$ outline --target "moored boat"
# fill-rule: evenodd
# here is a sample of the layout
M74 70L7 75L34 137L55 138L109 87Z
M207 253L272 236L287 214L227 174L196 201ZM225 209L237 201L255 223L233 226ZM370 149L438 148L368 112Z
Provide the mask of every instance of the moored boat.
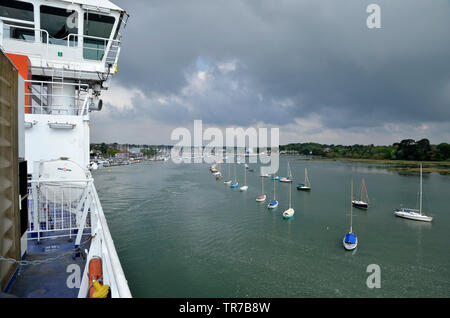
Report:
M307 168L305 168L305 179L304 184L300 184L297 186L297 190L302 191L310 191L311 189L310 181L309 180Z
M351 203L350 206L350 228L348 233L344 236L343 243L344 248L349 251L353 250L357 247L358 243L358 241L357 237L352 231L352 218L353 204ZM353 199L353 181L352 179L351 188L351 200L350 200L352 203Z
M429 222L433 221L433 217L429 216L423 214L422 208L423 194L423 183L422 168L422 164L420 164L420 187L419 210L415 209L405 208L402 207L399 209L394 210L394 215L398 217L399 217L416 221Z

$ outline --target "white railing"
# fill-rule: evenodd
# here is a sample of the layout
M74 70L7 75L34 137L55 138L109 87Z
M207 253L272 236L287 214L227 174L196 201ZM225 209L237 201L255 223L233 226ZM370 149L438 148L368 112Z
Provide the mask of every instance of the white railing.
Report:
M27 27L13 24L11 23L17 23L17 20L0 17L0 43L4 44L3 43L5 39L9 39L19 41L31 43L39 42L45 44L45 48L44 52L40 51L43 58L48 58L48 44L43 41L44 38L48 39L49 35L47 31L42 29L35 28L32 26ZM14 32L19 30L26 31L33 31L33 33L29 33L28 36L29 38L26 37L26 32L20 34L16 33L14 36ZM36 41L36 36L41 40ZM20 23L24 23L21 20ZM35 23L29 23L32 25Z
M85 180L66 182L38 181L32 180L29 182L28 205L28 218L29 222L28 231L28 238L31 240L40 240L46 238L50 238L63 237L67 236L71 238L76 236L76 232L80 229L79 225L83 207L80 203L84 192L90 180ZM86 225L86 229L90 229L90 219Z
M92 179L81 180L60 181L52 180L31 180L29 190L29 217L30 223L28 231L29 239L45 239L66 236L75 238L75 247L80 246L83 235L90 234L91 242L78 297L87 298L90 284L88 280L88 269L90 260L94 257L100 257L102 261L103 283L109 285L112 298L132 298L129 287L112 239L100 201Z
M69 34L67 37L67 41L66 45L69 47L79 46L79 42L83 48L83 58L90 60L104 61L106 66L113 66L117 64L118 58L120 53L121 41L120 39L113 40L105 38L84 35L74 34Z
M46 30L34 28L31 22L29 27L15 24L23 21L0 17L0 45L4 45L4 39L13 40L33 44L45 45L44 53L40 48L38 51L42 59L47 59L49 55L49 48L54 47L63 46L70 50L71 48L76 53L71 59L82 60L93 62L101 62L113 73L117 63L120 52L121 42L120 36L116 39L104 38L85 35L74 34L70 34L61 39L52 38Z
M86 115L88 111L89 97L89 85L85 84L53 81L46 81L26 80L27 89L25 93L25 99L29 101L29 105L25 105L25 113L32 114L74 115ZM67 91L72 93L63 93Z

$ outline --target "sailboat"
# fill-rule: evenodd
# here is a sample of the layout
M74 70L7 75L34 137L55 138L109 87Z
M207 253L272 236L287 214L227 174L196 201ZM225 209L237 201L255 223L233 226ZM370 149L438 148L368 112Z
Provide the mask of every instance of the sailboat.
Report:
M262 202L266 201L267 197L264 193L264 175L261 175L261 195L256 198L257 203L258 202Z
M248 187L246 182L247 182L246 172L247 170L247 164L245 164L244 167L244 187L243 185L240 189L241 192L249 190L248 189Z
M279 202L276 199L276 181L277 180L273 179L274 183L274 196L273 201L270 202L268 206L269 209L273 209L277 207L278 207Z
M212 166L211 164L210 171L211 173L215 173L219 170L216 169L216 164L215 162Z
M345 236L343 240L343 244L345 249L348 250L353 250L357 247L358 241L357 237L352 231L352 216L353 204L351 203L350 215L350 229L349 231ZM353 181L352 179L351 186L351 201L352 203L353 199Z
M238 181L237 183L236 170L236 166L234 166L234 183L231 184L230 188L234 188L233 189L238 187L239 185Z
M279 179L280 182L289 183L293 182L292 181L292 175L290 175L290 168L289 161L287 165L288 177L283 177Z
M283 218L288 219L292 218L294 216L295 212L295 211L292 207L292 181L289 185L289 209L283 212ZM292 175L288 162L288 177L291 181L292 179Z
M310 191L311 189L310 183L308 175L307 168L305 168L305 180L304 184L300 184L297 186L297 190L304 191Z
M218 181L222 179L222 175L220 169L220 163L218 163L218 165L217 172L213 173L214 176L216 176L216 180Z
M364 178L363 176L362 181L361 196L360 200L354 200L352 201L352 205L357 208L363 209L367 210L369 206L369 200L366 187L365 184ZM367 203L366 201L367 198Z
M215 166L214 169L212 172L212 173L214 176L218 176L222 174L221 173L219 169L220 165L220 163L218 163L216 168Z
M227 164L228 170L228 178L225 182L224 180L224 184L229 185L231 185L232 182L231 177L230 170L230 166L231 165Z
M433 218L431 216L427 216L422 213L422 205L423 189L422 182L423 184L422 178L423 180L422 173L422 162L420 165L420 206L418 211L417 209L403 208L397 209L393 212L396 216L404 218L418 221L431 222Z

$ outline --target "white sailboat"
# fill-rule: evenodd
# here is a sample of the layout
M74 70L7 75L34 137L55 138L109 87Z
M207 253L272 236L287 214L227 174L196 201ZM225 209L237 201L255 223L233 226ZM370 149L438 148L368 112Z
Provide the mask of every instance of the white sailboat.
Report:
M247 191L248 190L247 181L246 172L247 168L245 163L244 168L244 187L243 185L240 189L241 192Z
M267 197L264 193L264 175L261 175L261 195L256 198L257 203L258 202L262 202L266 201Z
M227 164L228 170L228 180L224 181L224 184L229 185L231 185L232 181L231 179L230 166L231 165Z
M230 188L234 188L233 189L238 187L239 185L238 181L237 183L236 170L236 164L234 167L234 184L233 182L230 186Z
M343 244L345 249L348 250L353 250L357 247L358 241L357 237L352 231L352 211L353 205L352 203L350 205L351 207L350 212L350 229L348 233L345 236L343 240ZM353 181L352 179L351 185L351 203L353 199Z
M283 177L279 179L280 182L289 183L293 182L292 181L292 175L290 175L290 166L288 161L287 168L288 177Z
M220 168L220 163L218 163L217 172L213 173L213 174L216 178L217 182L218 181L222 179L222 174Z
M352 205L357 208L364 209L368 209L369 205L369 200L366 187L365 184L364 178L363 176L362 181L361 196L360 200L354 200L352 201Z
M297 190L304 191L310 191L311 189L310 181L309 180L307 168L305 168L305 179L304 184L300 184L297 186Z
M273 179L274 183L274 196L273 200L269 203L268 208L271 209L276 209L274 208L278 207L279 202L276 199L276 179Z
M423 184L422 178L423 180L422 171L422 162L420 165L420 203L419 210L415 209L405 208L395 209L394 214L398 217L404 218L417 221L431 222L433 218L431 216L427 216L422 213L422 205L423 189L422 182Z
M295 212L295 211L292 207L292 181L289 185L289 209L283 212L283 218L288 219L292 218L294 216ZM288 162L288 178L292 180L292 175Z

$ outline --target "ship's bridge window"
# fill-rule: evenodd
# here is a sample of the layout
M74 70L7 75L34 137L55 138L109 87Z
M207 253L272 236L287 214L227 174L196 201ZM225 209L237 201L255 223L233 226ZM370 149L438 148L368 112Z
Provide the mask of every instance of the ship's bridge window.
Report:
M4 22L3 31L5 38L17 39L27 41L34 41L34 20L33 5L30 3L17 1L7 0L0 0L0 17L5 18L3 22ZM10 19L19 20L17 21L11 21ZM19 21L23 21L25 23L20 23Z
M19 20L30 21L30 22L34 21L33 6L31 3L22 2L18 1L6 0L0 0L0 16L2 17Z
M103 59L108 42L112 32L115 21L114 17L87 12L84 15L84 45L83 56L85 59L101 61Z
M78 40L78 28L76 16L78 12L71 10L46 6L40 6L40 19L41 29L48 31L48 44L66 45L75 46ZM44 33L43 36L42 42L47 43L46 35Z

